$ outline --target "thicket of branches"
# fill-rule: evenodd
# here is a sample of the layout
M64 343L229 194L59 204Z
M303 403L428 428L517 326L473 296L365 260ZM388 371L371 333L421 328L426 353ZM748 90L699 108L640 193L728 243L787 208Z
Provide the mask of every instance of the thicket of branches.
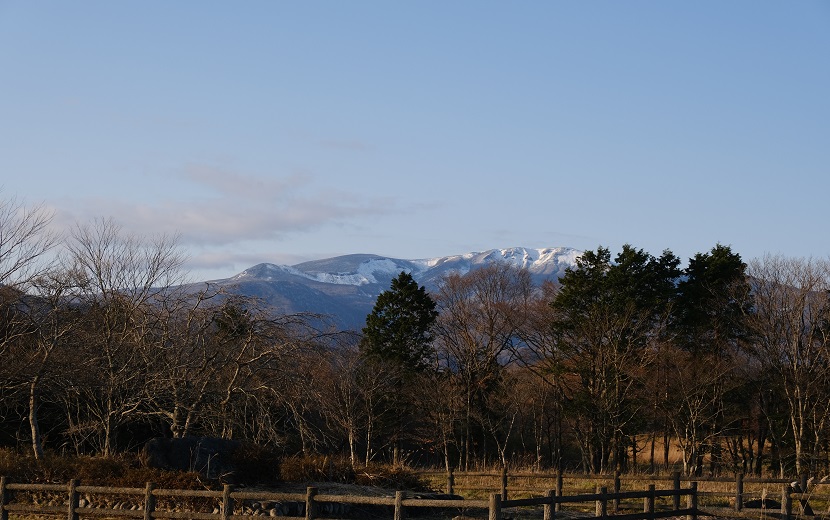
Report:
M320 316L276 315L258 302L210 290L187 291L175 239L127 235L110 220L97 221L59 239L46 233L49 215L9 201L0 202L0 395L1 443L43 456L44 451L106 455L137 449L151 437L210 436L251 441L290 454L327 454L347 456L355 466L381 461L464 468L506 464L590 471L667 469L669 445L682 452L682 469L689 474L729 471L781 474L830 472L830 265L825 261L770 256L746 263L728 247L719 245L692 258L685 269L669 250L657 257L627 245L614 258L606 248L586 252L557 284L534 285L528 272L503 264L445 277L436 293L428 294L404 272L381 297L362 334L328 329Z

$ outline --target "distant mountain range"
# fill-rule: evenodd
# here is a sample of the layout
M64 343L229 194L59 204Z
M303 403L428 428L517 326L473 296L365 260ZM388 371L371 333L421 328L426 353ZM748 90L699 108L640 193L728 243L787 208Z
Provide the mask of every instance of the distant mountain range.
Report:
M495 262L507 262L528 269L535 282L558 279L568 266L573 266L582 252L567 247L539 249L518 247L419 260L404 260L369 254L354 254L301 263L292 266L263 263L253 266L230 278L210 281L211 285L220 287L230 293L258 297L281 313L308 312L329 315L336 325L345 330L360 330L365 324L365 318L370 313L379 294L390 287L391 281L402 271L410 273L417 282L429 291L434 291L443 277L452 272L463 274Z

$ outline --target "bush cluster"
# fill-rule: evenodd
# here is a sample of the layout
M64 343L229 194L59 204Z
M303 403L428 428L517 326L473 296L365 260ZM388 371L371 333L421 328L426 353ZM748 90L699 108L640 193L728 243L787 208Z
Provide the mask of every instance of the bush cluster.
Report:
M147 482L153 482L158 488L175 489L219 489L224 482L222 478L210 480L194 471L176 471L147 467L137 454L123 454L113 457L74 456L49 453L42 459L35 459L32 454L0 448L0 474L18 482L45 483L64 483L76 478L86 485L129 487L144 487ZM234 451L232 483L246 485L274 485L280 482L332 482L397 489L428 490L429 486L418 474L406 467L375 463L353 467L347 458L318 455L292 456L281 460L273 450L246 443Z
M130 487L144 487L147 482L154 482L157 487L173 489L204 489L215 485L194 472L174 472L142 466L138 457L131 454L122 454L116 457L73 456L56 454L47 452L43 458L36 460L32 454L19 452L9 449L0 449L0 474L13 480L22 482L43 483L67 482L72 479L77 479L86 485Z
M428 484L416 473L407 467L376 463L355 466L345 457L314 455L300 455L285 458L280 465L280 476L283 481L290 482L334 482L396 489L419 490L428 490Z
M231 464L234 469L231 481L235 484L241 484L250 485L254 484L267 485L272 485L280 482L280 456L275 450L252 443L242 442L233 452L231 458Z

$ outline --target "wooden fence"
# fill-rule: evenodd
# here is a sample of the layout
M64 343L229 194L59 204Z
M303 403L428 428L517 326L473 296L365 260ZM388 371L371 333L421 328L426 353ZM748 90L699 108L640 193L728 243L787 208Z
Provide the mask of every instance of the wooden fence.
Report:
M609 517L609 504L613 505L613 513L621 500L643 500L642 512L612 515L615 520L652 519L684 515L693 520L697 518L697 487L695 482L689 489L656 490L652 484L647 491L610 493L603 486L597 493L569 496L557 495L554 490L548 490L544 496L514 500L504 500L501 494L494 493L486 500L411 498L403 491L397 491L394 497L377 497L319 494L317 488L309 486L305 494L236 490L227 485L222 491L157 489L151 482L143 488L120 488L82 485L75 479L66 484L32 484L11 482L3 476L0 480L0 520L9 520L9 514L58 516L71 520L106 517L145 519L246 520L263 515L306 520L347 516L351 513L342 506L385 506L396 520L404 520L408 509L423 508L447 510L487 510L488 520L501 520L504 509L542 507L544 520L553 520L560 514L562 504L594 503L595 518L604 519ZM127 497L124 501L104 506L95 503L91 495ZM673 508L659 511L655 506L656 498L671 497ZM20 499L24 495L39 493L59 498L48 501ZM159 507L159 500L175 501L189 505L186 511L179 507ZM300 506L294 511L280 510L273 504L295 503ZM680 508L681 496L687 496L686 508ZM588 512L579 517L593 518Z
M521 472L508 473L506 469L496 472L465 472L419 471L422 476L430 477L434 485L441 485L450 495L462 492L498 492L502 502L508 501L508 495L545 492L550 487L554 495L561 496L566 492L566 481L575 487L577 482L582 483L593 480L611 484L612 494L624 497L627 493L622 493L622 482L634 481L642 485L643 481L655 483L672 482L671 490L680 491L682 482L687 482L696 487L696 496L706 501L706 505L701 505L700 509L723 516L734 516L757 517L760 508L764 514L776 514L780 509L780 519L790 519L793 515L793 504L797 504L799 516L814 516L810 501L825 505L826 512L830 512L830 491L822 493L820 487L825 486L830 487L830 480L815 482L802 474L795 483L788 479L761 479L738 474L733 478L711 477L682 477L678 471L668 475L576 474ZM702 490L697 488L698 483L708 486L715 484L730 488L726 491ZM760 486L773 486L777 491L768 494L757 490ZM754 501L758 508L745 509L746 501ZM752 484L756 491L751 492L746 490L746 484ZM567 489L577 496L587 496L572 489ZM712 505L719 500L730 505ZM470 484L470 479L477 479L480 483ZM597 484L596 493L605 488ZM533 487L522 482L533 481ZM615 513L619 502L615 498ZM680 509L676 502L673 509Z

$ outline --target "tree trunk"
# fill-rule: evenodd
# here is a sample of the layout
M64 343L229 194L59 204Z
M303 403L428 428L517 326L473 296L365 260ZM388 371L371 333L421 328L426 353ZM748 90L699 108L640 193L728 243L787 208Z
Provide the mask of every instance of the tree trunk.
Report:
M366 437L366 446L365 459L364 466L368 467L371 457L372 428L373 424L371 419L367 420Z
M354 468L356 460L356 443L354 427L350 426L348 429L348 440L350 455L350 465Z
M32 446L35 458L38 460L42 459L44 455L38 417L38 407L37 388L40 377L36 375L31 382L29 396L29 421L32 439Z

